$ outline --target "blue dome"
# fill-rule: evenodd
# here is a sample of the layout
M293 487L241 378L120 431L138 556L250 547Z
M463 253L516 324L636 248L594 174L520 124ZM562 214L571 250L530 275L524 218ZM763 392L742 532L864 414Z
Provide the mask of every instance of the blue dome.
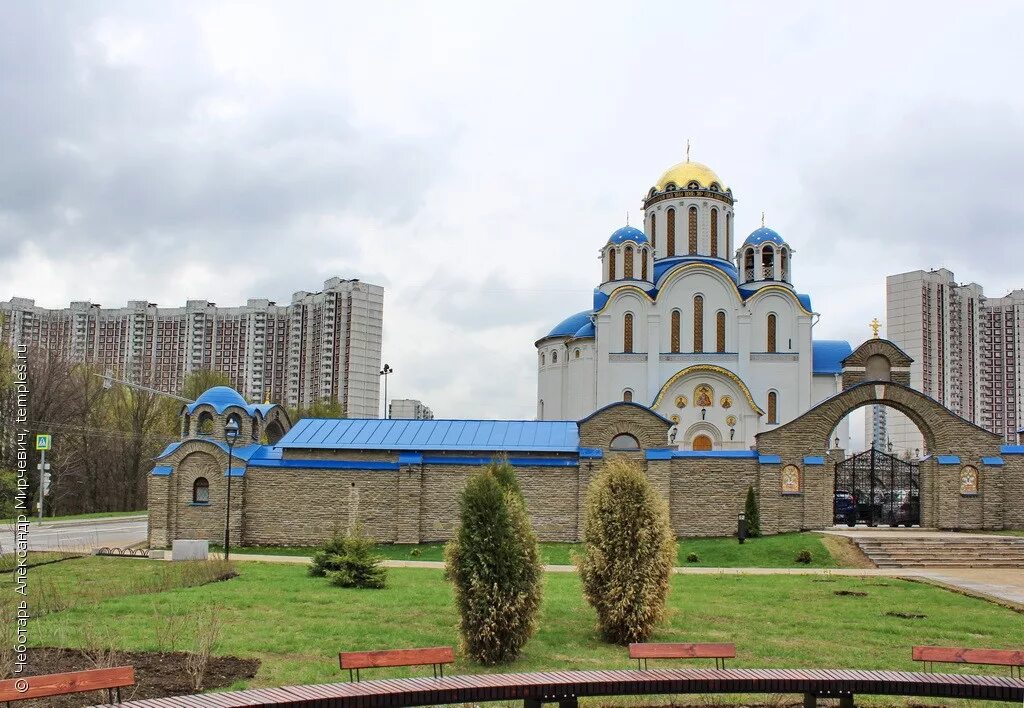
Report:
M766 242L770 242L779 245L784 245L786 241L775 231L766 227L761 227L750 234L745 241L743 245L759 245Z
M613 244L621 244L627 241L633 241L639 244L646 243L648 240L645 234L640 230L630 226L625 226L615 231L610 237L608 243Z
M195 402L188 405L187 409L190 414L197 407L204 404L213 406L217 413L221 413L231 406L237 406L242 408L248 410L249 404L239 393L229 386L217 386L209 389L202 394Z
M573 315L567 318L555 326L545 337L553 337L572 336L582 328L590 323L591 310L586 310Z

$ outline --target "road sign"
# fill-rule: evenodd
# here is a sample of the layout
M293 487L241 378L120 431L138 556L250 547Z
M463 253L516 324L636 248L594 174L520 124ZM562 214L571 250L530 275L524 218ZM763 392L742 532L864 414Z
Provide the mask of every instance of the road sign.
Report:
M52 445L52 436L49 434L36 434L36 451L46 451L51 449Z

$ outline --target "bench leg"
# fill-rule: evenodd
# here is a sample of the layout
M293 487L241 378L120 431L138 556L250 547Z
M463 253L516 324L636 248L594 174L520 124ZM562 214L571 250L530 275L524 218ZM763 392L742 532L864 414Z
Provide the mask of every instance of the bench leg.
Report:
M524 708L539 708L543 705L541 701L536 699L525 699L523 704Z
M840 697L839 706L841 708L855 708L854 697L852 693L850 694L843 695Z
M812 692L805 692L803 696L803 708L816 708L817 696Z
M574 696L572 697L563 699L558 702L559 708L578 708L578 699Z

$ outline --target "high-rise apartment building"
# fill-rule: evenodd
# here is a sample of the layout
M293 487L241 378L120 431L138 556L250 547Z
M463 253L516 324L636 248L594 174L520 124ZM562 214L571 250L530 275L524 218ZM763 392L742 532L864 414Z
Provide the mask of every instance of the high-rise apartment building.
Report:
M915 271L887 277L887 338L902 348L914 361L911 367L911 385L935 399L962 417L1013 441L1015 431L1022 421L1020 363L1024 317L1024 291L1017 290L1002 299L985 298L982 287L975 283L957 284L952 272L945 268L928 271ZM889 410L887 417L889 439L897 452L925 452L923 440L915 425L905 415ZM874 415L868 414L868 425L874 428Z
M414 399L391 399L389 410L389 417L393 419L413 419L430 420L434 419L434 415L431 409L418 400Z
M383 288L356 280L328 279L321 293L296 292L288 306L263 299L249 299L245 306L224 308L203 300L191 300L180 308L162 308L147 301L130 301L125 308L105 308L90 302L72 302L67 309L38 308L33 300L16 297L0 304L0 336L11 345L21 344L60 351L74 361L86 362L125 379L171 393L180 392L186 376L195 370L212 369L228 375L233 386L249 400L279 402L292 407L306 407L321 399L338 400L350 417L377 417L382 338Z

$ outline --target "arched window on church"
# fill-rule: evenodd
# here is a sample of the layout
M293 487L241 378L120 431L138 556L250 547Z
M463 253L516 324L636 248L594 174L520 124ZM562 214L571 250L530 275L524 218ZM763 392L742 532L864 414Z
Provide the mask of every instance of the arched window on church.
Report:
M650 238L652 247L656 249L656 214L652 213L649 220L650 226L649 236Z
M633 392L629 389L625 389L623 392L623 402L632 402L633 398Z
M641 250L641 279L646 281L648 278L648 252L646 248Z
M771 390L768 394L768 399L767 424L778 424L778 414L777 393Z
M692 255L697 254L698 250L697 219L697 209L695 206L691 206L689 210L688 237L688 252Z
M693 351L697 353L703 352L703 335L704 331L703 312L704 301L702 295L696 295L693 300L693 334L694 344Z
M546 363L546 357L544 353L545 352L541 352L540 357L540 363L543 367Z
M754 248L749 248L745 250L744 259L744 278L746 282L757 280L755 273L754 252Z
M726 317L724 312L720 311L716 314L716 351L723 354L726 350L726 332L725 334Z
M777 352L777 317L773 312L767 315L767 352Z
M624 314L623 329L623 351L626 353L633 353L633 315L629 313Z
M710 216L710 254L713 258L718 256L718 209L712 208Z
M558 358L557 351L552 350L551 357L552 364L556 364L558 362Z
M632 246L626 246L624 250L624 278L629 279L633 279L634 265L634 250Z
M669 208L667 211L667 240L666 244L667 252L667 256L671 257L675 256L675 209Z
M610 248L608 254L608 280L611 281L616 279L616 248Z
M762 247L761 255L762 259L762 280L775 280L774 267L774 263L775 251L773 247L767 244Z
M681 315L678 310L673 310L671 314L671 334L670 339L671 353L680 353L680 341Z

